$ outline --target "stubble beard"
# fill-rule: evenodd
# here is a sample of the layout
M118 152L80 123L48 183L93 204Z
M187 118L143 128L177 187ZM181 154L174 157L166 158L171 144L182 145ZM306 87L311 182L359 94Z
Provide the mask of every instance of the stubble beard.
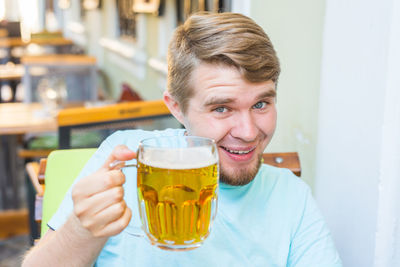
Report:
M262 162L261 159L262 159L262 155L261 153L258 157L257 163L253 166L249 168L243 168L238 170L233 173L232 174L224 170L224 169L221 165L220 176L220 182L222 182L229 185L236 186L241 186L246 185L253 181L258 172Z

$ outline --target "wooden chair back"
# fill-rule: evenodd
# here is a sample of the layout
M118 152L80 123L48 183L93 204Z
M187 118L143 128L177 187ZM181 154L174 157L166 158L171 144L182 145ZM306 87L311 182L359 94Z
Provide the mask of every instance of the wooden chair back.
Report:
M264 163L270 165L282 168L286 168L292 171L296 176L300 177L301 175L301 168L299 156L297 152L283 152L279 153L264 153L263 156Z

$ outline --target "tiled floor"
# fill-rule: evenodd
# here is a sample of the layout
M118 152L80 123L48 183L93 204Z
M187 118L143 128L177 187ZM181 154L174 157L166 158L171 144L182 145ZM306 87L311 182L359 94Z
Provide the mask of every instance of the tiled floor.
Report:
M22 235L8 239L0 240L0 267L16 267L21 265L21 261L23 256L30 247L29 241L29 237L26 235Z

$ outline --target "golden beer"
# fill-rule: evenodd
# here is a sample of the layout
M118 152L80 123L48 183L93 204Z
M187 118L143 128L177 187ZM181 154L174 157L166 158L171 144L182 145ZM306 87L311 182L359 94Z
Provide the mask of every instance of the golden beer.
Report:
M168 157L169 162L143 162L147 159L138 160L137 183L139 208L143 229L146 234L152 243L162 248L169 249L189 249L198 247L209 234L211 224L216 212L218 181L218 168L217 159L213 158L205 160L204 153L196 153L200 151L193 151L185 156L190 158L189 162L193 161L193 156L198 161L194 164L179 164L181 160L174 158L174 155ZM159 151L155 154L160 155Z

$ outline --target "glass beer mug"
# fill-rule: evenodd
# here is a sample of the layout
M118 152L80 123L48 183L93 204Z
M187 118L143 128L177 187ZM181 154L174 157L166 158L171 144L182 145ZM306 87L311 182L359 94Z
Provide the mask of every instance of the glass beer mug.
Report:
M163 249L176 250L184 250L193 249L200 246L210 233L211 225L215 217L217 208L217 198L219 175L219 164L217 148L215 142L211 139L193 136L168 136L166 137L158 137L142 140L139 144L137 156L137 187L139 212L143 231L151 243Z

